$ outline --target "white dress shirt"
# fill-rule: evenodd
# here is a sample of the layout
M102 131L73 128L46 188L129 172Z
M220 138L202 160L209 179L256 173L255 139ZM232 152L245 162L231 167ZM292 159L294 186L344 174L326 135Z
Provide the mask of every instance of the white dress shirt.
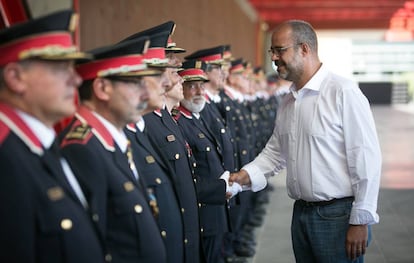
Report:
M350 224L370 224L379 222L379 218L376 212L381 172L381 154L374 122L368 101L356 84L349 80L329 72L323 65L302 89L297 90L292 85L290 93L285 96L278 110L275 129L265 148L252 162L243 167L248 173L252 182L252 190L259 190L265 186L264 178L274 174L287 167L287 185L288 195L295 200L302 199L306 201L320 201L351 196L355 197L350 220Z

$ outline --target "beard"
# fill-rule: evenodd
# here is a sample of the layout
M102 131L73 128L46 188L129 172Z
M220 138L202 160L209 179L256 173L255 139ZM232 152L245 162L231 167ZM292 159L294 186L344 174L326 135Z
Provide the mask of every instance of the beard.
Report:
M280 61L278 63L274 63L280 78L290 81L294 82L298 80L302 77L304 71L303 67L304 66L299 63L295 62L289 64L289 65Z
M191 99L192 100L187 100L185 99L181 100L181 104L187 109L193 113L198 113L202 111L205 106L205 104L206 102L204 97L202 96L196 96ZM195 101L200 101L196 103Z

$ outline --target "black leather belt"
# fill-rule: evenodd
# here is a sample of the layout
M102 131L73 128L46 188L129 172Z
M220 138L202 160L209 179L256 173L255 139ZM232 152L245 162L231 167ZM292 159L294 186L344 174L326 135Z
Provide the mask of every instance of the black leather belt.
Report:
M330 205L331 204L342 201L353 201L354 199L355 198L351 196L351 197L338 198L337 200L336 198L326 201L314 201L310 202L300 199L301 200L296 200L296 203L301 206L308 207L313 207Z

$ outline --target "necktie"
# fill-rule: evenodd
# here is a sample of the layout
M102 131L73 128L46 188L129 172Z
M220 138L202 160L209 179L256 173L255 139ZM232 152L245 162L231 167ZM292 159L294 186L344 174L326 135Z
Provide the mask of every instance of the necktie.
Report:
M137 169L136 168L135 163L133 159L133 156L131 144L129 140L128 139L127 149L126 156L127 154L128 161L130 168L141 187L141 188L147 196L147 199L153 213L154 217L157 217L159 213L159 209L157 204L157 200L153 192L153 189L144 187L143 183L140 181Z
M128 161L128 162L130 169L132 172L136 180L140 180L139 179L138 171L137 171L135 163L133 159L133 155L132 150L131 143L128 139L127 147L127 151L126 153Z

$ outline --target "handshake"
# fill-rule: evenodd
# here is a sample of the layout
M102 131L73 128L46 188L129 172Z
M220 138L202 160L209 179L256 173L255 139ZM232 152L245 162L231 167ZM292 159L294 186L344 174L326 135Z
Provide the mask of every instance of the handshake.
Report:
M237 182L233 182L229 184L229 181L230 175L229 171L225 171L220 177L220 179L223 179L226 183L226 193L227 199L230 199L236 195L243 190L242 186L238 183Z

